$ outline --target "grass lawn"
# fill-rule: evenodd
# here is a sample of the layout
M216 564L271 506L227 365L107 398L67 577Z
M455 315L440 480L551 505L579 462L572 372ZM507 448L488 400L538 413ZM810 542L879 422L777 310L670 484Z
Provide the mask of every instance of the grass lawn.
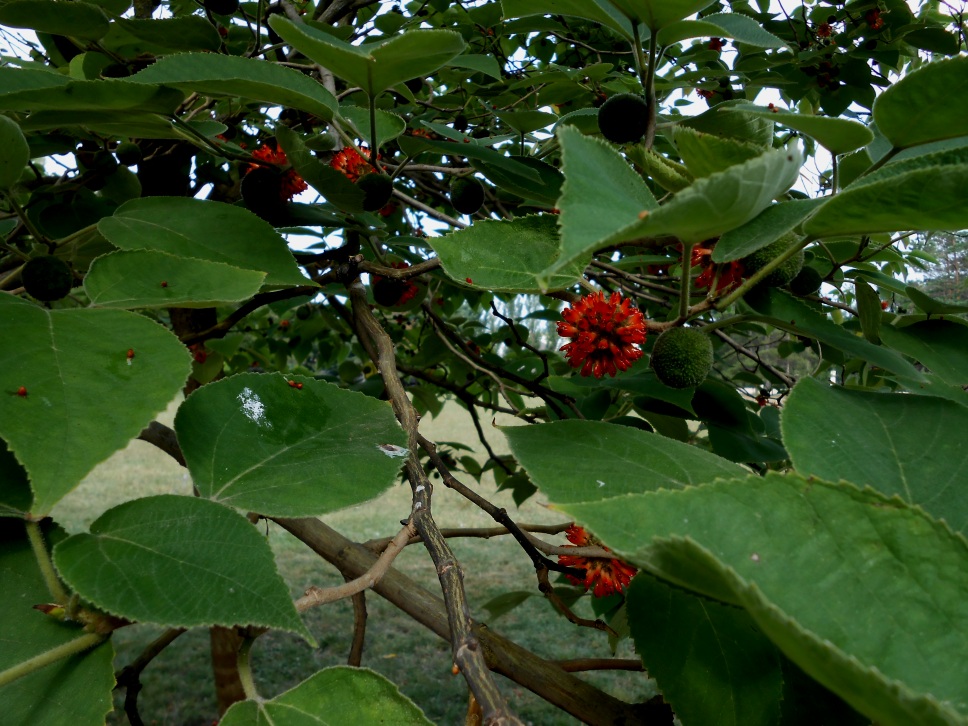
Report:
M438 724L463 724L468 690L462 678L453 676L449 645L372 592L366 597L369 616L363 664L389 677ZM107 508L136 497L162 493L191 494L191 483L185 470L151 445L136 441L97 468L53 512L55 519L71 533L82 531ZM144 722L161 726L209 726L217 716L208 657L208 632L200 629L181 636L145 670L139 705ZM350 645L353 617L349 601L319 607L306 614L306 622L320 645L314 650L290 634L271 632L259 639L253 652L256 681L263 696L271 697L299 683L320 668L345 663ZM557 615L539 594L490 624L491 628L548 659L611 656L605 633L576 627ZM508 590L538 590L530 560L509 536L489 540L455 539L450 542L465 571L465 583L475 619L489 621L480 605ZM410 509L410 488L399 484L375 501L325 517L326 523L357 542L395 534ZM280 571L296 598L310 585L326 586L343 582L337 571L279 527L269 524L269 537ZM498 675L499 685L512 707L527 723L549 725L578 723L522 688ZM435 490L434 513L440 527L494 526L492 520L442 485ZM452 403L436 418L423 421L420 431L432 440L478 443L468 414ZM641 673L595 673L581 676L625 701L642 701L654 694L654 685ZM507 493L499 493L487 478L477 491L507 510L518 522L553 523L565 520L540 505L540 494L518 509ZM420 544L407 547L393 565L435 593L440 593L437 578L427 551ZM115 633L118 668L129 662L163 629L151 626L133 626ZM503 436L496 430L488 432L492 446L500 453L507 452ZM127 724L118 698L115 712L108 718L108 724ZM634 657L629 641L619 644L619 657ZM581 615L592 616L586 597L576 608ZM175 406L159 419L170 425Z

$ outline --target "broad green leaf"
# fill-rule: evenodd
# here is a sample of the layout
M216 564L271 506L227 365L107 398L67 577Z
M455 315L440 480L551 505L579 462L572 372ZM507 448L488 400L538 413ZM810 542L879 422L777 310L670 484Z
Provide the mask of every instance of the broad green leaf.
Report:
M392 724L396 726L432 726L421 710L390 681L383 676L369 669L344 666L334 666L318 672L292 689L270 700L258 702L245 701L234 704L220 720L221 726L326 726Z
M112 707L112 691L114 687L113 648L109 641L95 648L49 665L0 688L0 702L3 706L3 723L8 726L102 726ZM0 672L87 634L81 624L63 622L33 609L33 605L51 603L51 596L38 568L36 559L26 537L23 522L0 519L0 610L4 613L0 623Z
M130 82L162 85L211 96L234 96L307 111L327 121L331 120L338 106L336 99L320 84L298 71L269 62L235 56L205 53L181 53L163 57L130 78Z
M253 270L244 270L227 264L174 256L168 253L146 250L114 252L96 259L85 278L84 285L92 306L134 309L156 307L212 307L219 302L237 302L250 298L258 292L265 278L265 273ZM168 282L164 287L160 281Z
M78 1L65 3L52 0L13 0L0 5L0 24L11 27L26 28L41 32L73 37L93 42L104 36L109 30L109 21L102 9L92 4Z
M968 329L963 325L949 320L928 320L903 327L881 325L881 337L885 344L916 360L947 383L960 387L968 385Z
M269 224L243 208L223 203L189 198L165 197L148 197L130 201L120 206L112 217L103 218L98 224L98 231L112 244L124 250L155 250L181 257L203 259L267 273L266 285L309 285L308 279L301 274L285 241ZM167 280L170 286L178 280Z
M850 355L861 359L916 382L922 382L926 379L915 367L896 352L881 346L876 346L846 330L785 292L773 288L755 292L755 308L760 312L771 317L770 322L777 327L813 337ZM748 295L746 301L751 302Z
M344 211L355 213L363 212L363 192L341 172L319 161L298 134L280 123L275 129L277 141L285 152L289 161L297 172L306 182L329 202Z
M182 17L138 19L118 18L115 22L116 27L134 38L161 49L173 51L217 51L221 44L221 39L214 25L204 17L193 15L182 16Z
M532 110L525 110L521 111L494 111L495 115L502 121L518 133L526 134L537 130L546 128L557 122L559 116L547 112Z
M190 496L158 495L129 501L107 511L91 524L89 533L73 535L54 546L53 562L64 581L86 600L112 614L135 621L177 627L253 625L276 628L299 634L310 644L314 642L289 597L287 587L278 572L267 540L244 516L220 504Z
M713 249L712 258L714 262L722 263L740 259L768 245L794 229L816 208L823 203L823 199L808 199L806 200L790 200L771 205L747 223L723 234Z
M512 451L533 482L553 503L582 502L619 497L626 494L663 489L675 489L745 474L746 469L695 447L638 429L595 421L566 420L538 425L502 427Z
M538 594L532 591L510 591L497 596L482 605L481 608L487 611L489 623L496 620L514 609L532 597Z
M158 139L185 139L188 135L185 130L174 125L169 118L153 113L141 113L136 111L88 110L77 111L57 110L33 112L21 123L25 131L52 129L65 129L69 127L79 127L97 133L112 136ZM210 119L187 123L188 125L204 136L211 138L225 131L226 126ZM189 137L192 142L197 140L193 137Z
M412 30L384 41L358 46L344 42L325 32L302 23L298 24L275 14L269 21L270 26L288 43L314 61L322 65L339 77L364 90L371 98L404 81L430 74L460 54L466 47L459 33L447 30Z
M669 582L745 608L762 632L807 673L871 719L883 725L963 723L968 715L968 686L961 669L962 655L968 648L968 547L963 539L922 512L876 493L801 476L770 474L729 482L718 482L680 491L659 491L594 502L559 505L624 559Z
M200 495L246 510L273 516L314 516L370 500L388 489L397 479L406 451L406 438L388 403L303 376L241 374L201 387L180 407L174 423L186 461Z
M680 125L705 133L756 143L765 149L773 148L774 124L772 119L742 112L731 111L734 107L746 103L741 100L725 101L716 105L701 114L683 119Z
M57 110L74 112L103 110L116 111L136 110L140 112L171 114L184 98L184 94L175 89L133 83L123 80L76 81L50 73L9 68L0 68L0 110L28 110L32 111Z
M968 311L968 306L949 303L932 298L915 287L911 286L905 286L903 292L918 308L926 313L931 314L961 313Z
M16 184L22 174L31 154L29 146L18 124L7 116L0 116L0 190L6 191Z
M876 345L881 343L880 333L881 321L883 314L880 297L869 284L862 279L856 279L855 284L855 295L857 302L860 323L862 332L867 340Z
M507 176L522 186L533 185L543 185L543 179L536 170L527 165L519 158L512 158L492 149L473 143L457 143L450 141L439 141L416 137L403 136L399 140L401 147L408 146L404 150L409 156L416 156L425 151L432 150L444 154L485 162L488 168L497 167ZM437 126L425 122L424 126L433 127Z
M801 114L780 110L775 111L750 104L740 104L729 108L730 112L743 112L764 117L814 138L820 145L837 155L853 151L869 144L874 137L870 129L856 121L849 119Z
M928 64L904 77L879 95L873 106L873 119L881 133L897 148L904 148L939 140L968 135L968 118L957 103L951 103L951 99L964 98L968 90L968 57L962 56Z
M678 126L673 133L673 139L681 159L693 177L705 177L756 157L762 153L762 148L752 143L699 132L684 126Z
M968 534L968 506L963 489L968 476L968 452L952 434L968 424L968 411L964 406L941 398L913 395L893 395L837 388L805 377L795 387L782 411L783 438L798 472L826 479L844 479L860 485L867 485L887 495L897 495L910 504L918 505L936 518L945 520L956 531ZM831 411L836 411L837 427L830 426Z
M376 108L375 114L377 138L377 148L381 148L385 142L395 139L406 131L406 123L402 117ZM339 110L339 114L346 120L359 138L366 140L367 145L372 145L373 141L371 137L369 113L369 109L352 105L342 105Z
M26 471L9 450L5 441L0 438L0 517L12 516L23 519L30 509L33 499Z
M580 277L591 256L578 258L549 277L545 287L539 282L538 275L553 264L560 254L556 223L553 215L521 217L510 221L489 220L478 222L468 228L427 240L440 258L445 273L455 281L491 291L529 293L568 288Z
M767 48L781 48L786 45L781 39L765 30L762 26L750 17L737 13L719 13L705 16L700 20L682 20L665 26L657 35L658 45L667 46L685 39L701 37L726 37L748 45Z
M913 230L956 230L968 227L968 208L962 203L964 190L968 185L968 156L953 151L934 154L891 164L867 178L862 177L838 194L828 199L804 225L804 231L812 236L823 237ZM945 163L956 159L957 163Z
M537 15L559 15L582 18L607 27L627 39L631 39L633 35L631 23L606 0L500 0L505 19L519 18Z
M783 690L783 677L779 652L744 610L702 598L664 583L644 572L633 578L627 593L631 635L648 673L655 678L663 697L683 723L703 723L733 726L773 725L779 723Z
M494 164L491 159L471 159L471 166L500 188L522 197L523 199L550 206L556 205L564 180L560 171L546 162L535 158L518 156L509 158L510 164L503 160ZM538 183L528 181L528 175L537 175Z
M501 69L494 55L463 54L447 62L445 65L452 68L464 68L487 75L497 80L501 80Z
M687 18L712 4L714 0L608 0L608 2L619 10L634 22L638 21L643 23L654 32L677 21Z
M562 150L562 167L565 179L558 205L560 209L559 223L561 231L561 255L557 263L548 270L549 275L599 246L602 241L615 235L643 212L651 212L658 208L658 203L641 178L617 151L603 141L585 136L573 127L565 126L557 131Z
M17 340L17 346L0 346L0 390L8 395L0 395L0 434L29 473L34 494L33 516L45 516L54 504L74 488L93 467L129 443L178 392L189 374L189 353L173 334L150 319L127 311L86 309L48 310L18 298L0 295L0 326L8 340ZM27 396L14 395L23 385ZM135 351L133 360L127 357L128 349ZM56 446L56 455L51 455L51 446Z

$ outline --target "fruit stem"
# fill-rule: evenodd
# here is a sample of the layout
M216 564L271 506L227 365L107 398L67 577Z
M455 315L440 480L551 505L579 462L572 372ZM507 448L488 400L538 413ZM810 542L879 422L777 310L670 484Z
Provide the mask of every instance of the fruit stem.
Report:
M57 247L56 243L49 239L36 227L20 205L12 193L5 193L4 195L7 201L23 225L38 243L42 243L47 247L50 254L53 254Z
M655 73L658 57L657 35L654 31L650 36L649 43L649 62L646 74L645 85L645 90L648 107L647 111L648 115L647 126L643 141L645 148L650 150L654 143L657 119L657 100L655 90Z
M69 596L59 579L52 563L39 523L34 521L25 521L26 532L40 570L51 595L58 604L66 606L68 602Z
M247 699L252 700L259 700L259 695L254 680L251 665L250 655L252 646L255 641L255 637L246 637L243 641L239 649L237 656L237 664L238 672L242 687Z
M63 659L83 652L97 645L106 640L107 636L99 633L86 633L77 638L39 654L8 669L0 672L0 687L53 663Z
M683 243L683 254L681 268L681 278L679 308L679 318L683 320L688 317L691 279L691 269L692 253L694 245Z
M378 174L383 172L377 162L378 152L377 145L376 116L375 97L368 97L369 103L370 144L369 157L369 161Z
M796 244L792 245L785 251L770 261L753 275L747 279L737 288L715 305L715 309L720 311L728 307L748 292L774 270L807 246L811 242L817 237L808 236Z

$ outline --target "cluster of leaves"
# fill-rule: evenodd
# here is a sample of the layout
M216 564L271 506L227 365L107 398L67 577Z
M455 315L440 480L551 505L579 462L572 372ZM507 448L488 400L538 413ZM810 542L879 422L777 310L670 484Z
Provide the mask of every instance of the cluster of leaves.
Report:
M964 19L897 0L834 0L773 11L769 2L697 0L431 0L384 8L375 2L165 4L123 0L12 0L0 5L0 25L37 33L29 54L0 65L0 327L0 578L4 581L0 694L9 723L100 723L112 706L112 630L135 623L242 628L241 675L249 700L232 707L222 723L285 722L291 712L328 713L335 721L427 722L393 685L364 669L329 669L270 702L258 698L246 664L249 642L264 628L287 630L313 642L247 512L284 524L373 500L405 473L415 491L410 521L440 564L447 548L430 514L429 469L516 533L543 575L553 568L506 515L454 478L488 472L520 502L538 492L641 572L601 613L633 642L665 700L635 707L582 687L553 666L526 686L588 722L676 715L683 723L966 723L968 696L960 662L968 646L968 507L961 487L968 462L956 439L968 416L968 332L962 306L932 297L907 280L925 256L903 246L909 232L968 228L968 117L960 103L968 76ZM68 536L46 517L93 467L140 435L185 464L195 491L133 500L103 513L87 532ZM615 378L582 377L532 330L592 289L634 302L648 335ZM500 642L480 653L457 576L441 576L455 657L487 719L514 719L486 671L503 657ZM648 365L658 334L684 326L712 341L711 373L672 389ZM468 409L489 457L453 456L418 436L418 414L437 413L448 399ZM646 118L631 144L603 140L597 111L607 97L641 96ZM529 424L503 430L513 453L496 457L479 419L500 411ZM173 434L151 420L183 389ZM516 320L501 311L523 295L531 313ZM795 376L776 362L793 355L811 374ZM777 274L802 257L807 275ZM805 159L821 171L808 181Z

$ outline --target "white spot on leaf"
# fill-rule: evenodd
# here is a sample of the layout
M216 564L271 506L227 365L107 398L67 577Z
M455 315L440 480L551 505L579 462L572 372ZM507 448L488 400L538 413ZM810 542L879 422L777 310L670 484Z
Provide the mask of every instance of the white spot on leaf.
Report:
M238 399L241 403L241 410L245 416L258 425L271 428L272 424L266 419L265 412L265 407L258 396L246 386L238 396Z
M600 480L596 480L596 482L600 488L606 486L605 482L604 482Z
M380 444L376 447L386 455L392 458L405 458L409 453L408 449L391 444Z

